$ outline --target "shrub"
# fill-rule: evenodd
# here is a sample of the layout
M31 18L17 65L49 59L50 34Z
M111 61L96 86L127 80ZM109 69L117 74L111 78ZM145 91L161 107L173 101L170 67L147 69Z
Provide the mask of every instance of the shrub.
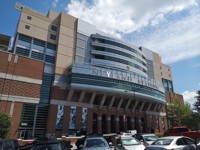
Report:
M6 114L2 112L0 112L0 138L8 138L11 127L11 118Z

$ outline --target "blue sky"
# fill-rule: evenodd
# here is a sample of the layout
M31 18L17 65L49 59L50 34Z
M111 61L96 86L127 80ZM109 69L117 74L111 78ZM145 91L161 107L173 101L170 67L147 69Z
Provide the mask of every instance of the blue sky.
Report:
M1 21L0 26L0 34L5 34L14 37L20 12L15 9L15 3L18 2L37 11L47 14L48 10L52 9L58 12L62 11L96 25L97 28L103 31L137 46L142 46L159 53L162 59L163 63L167 64L171 66L174 86L175 91L180 94L183 94L185 101L191 104L195 101L194 97L197 90L200 90L200 14L200 0L169 0L165 1L157 0L111 0L46 0L0 0L0 17Z

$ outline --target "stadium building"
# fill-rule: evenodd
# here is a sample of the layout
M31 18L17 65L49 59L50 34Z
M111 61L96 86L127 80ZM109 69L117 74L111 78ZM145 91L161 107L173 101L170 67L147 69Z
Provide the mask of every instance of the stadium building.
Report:
M24 138L39 137L49 134L53 134L59 137L63 135L68 135L73 134L77 131L108 133L114 133L129 130L136 130L139 132L164 132L168 127L168 123L166 119L166 104L172 100L176 96L183 97L174 93L171 69L168 65L162 63L161 58L158 54L144 47L138 47L115 38L100 31L93 25L65 13L58 13L50 10L47 15L38 12L20 4L16 4L16 8L21 12L15 36L14 45L12 49L8 49L9 37L1 35L7 42L0 43L1 48L0 53L0 110L7 113L12 117L13 124L11 136Z

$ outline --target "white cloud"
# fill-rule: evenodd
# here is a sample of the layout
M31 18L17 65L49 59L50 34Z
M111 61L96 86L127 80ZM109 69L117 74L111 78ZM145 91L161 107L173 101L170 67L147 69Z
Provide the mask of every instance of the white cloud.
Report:
M179 20L176 20L172 22L168 23L162 24L164 26L159 26L152 32L148 34L146 38L139 38L135 40L136 42L141 44L141 45L153 50L159 53L165 63L171 63L182 60L188 58L194 57L198 55L200 55L200 47L199 49L200 41L196 39L200 39L200 12L194 12L196 13L191 13L190 15ZM144 35L140 35L141 37Z
M196 95L196 91L189 91L187 90L182 93L182 94L185 102L190 104L191 106L192 108L195 101L196 101L195 97Z
M53 0L52 5L53 7L57 7L58 2L60 1L58 0Z
M92 0L92 3L89 4L86 0L71 0L71 3L67 5L66 9L68 13L72 15L82 19L97 26L101 30L108 33L117 34L121 33L124 34L132 32L141 28L145 26L149 23L155 24L163 19L164 15L170 12L175 12L180 11L186 8L196 4L195 0L181 0L183 1L175 0L162 1L158 0L136 0L132 1L128 0L118 0L117 2L114 0Z
M200 12L193 12L182 19L180 15L173 21L167 16L174 14L187 10L192 10L198 6L197 0L169 0L165 1L155 0L136 0L132 1L128 0L118 0L117 2L114 0L92 0L90 4L85 0L71 0L71 2L67 5L66 10L68 13L78 18L80 18L92 24L96 25L97 28L116 37L123 38L128 35L127 41L131 42L135 45L147 47L148 48L154 50L160 54L162 58L164 63L170 63L181 60L187 58L193 57L200 54L199 46L200 41L196 39L200 39ZM154 31L147 31L148 27L155 28ZM134 37L136 33L140 33L138 37Z

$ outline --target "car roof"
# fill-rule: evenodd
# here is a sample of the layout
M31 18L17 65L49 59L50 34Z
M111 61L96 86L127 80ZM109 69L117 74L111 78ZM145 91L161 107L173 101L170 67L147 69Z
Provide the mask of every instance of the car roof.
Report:
M172 139L183 138L183 137L187 138L189 137L181 136L165 136L167 137L162 137L158 139Z
M123 139L136 139L134 137L128 136L124 136L119 138Z
M142 134L142 136L157 136L154 134Z
M86 137L86 139L106 139L102 136L88 136L90 137Z

